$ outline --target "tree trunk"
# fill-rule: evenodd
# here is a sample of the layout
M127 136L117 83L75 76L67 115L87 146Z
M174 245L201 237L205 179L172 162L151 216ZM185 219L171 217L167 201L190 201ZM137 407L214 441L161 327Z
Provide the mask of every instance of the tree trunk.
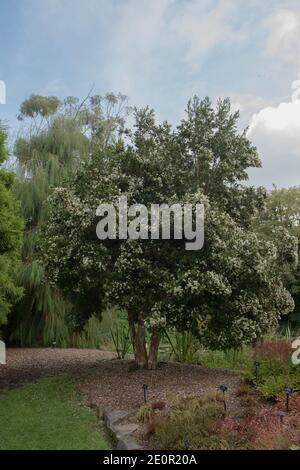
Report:
M128 312L128 320L131 339L134 351L135 361L140 368L156 369L157 365L157 360L160 337L159 329L153 328L152 332L150 346L149 357L147 353L145 333L145 328L144 323L142 319L136 321L134 314L132 312Z
M160 333L158 329L157 328L153 328L152 333L150 345L149 355L148 362L148 369L152 369L150 370L156 369L158 360L158 351L160 339Z
M134 317L133 313L129 312L128 313L128 319L130 336L133 348L134 349L135 349L136 335L136 331Z
M140 368L146 368L148 363L148 359L147 354L145 338L145 328L143 320L138 320L137 328L135 338L134 352L135 354L135 360L137 364Z

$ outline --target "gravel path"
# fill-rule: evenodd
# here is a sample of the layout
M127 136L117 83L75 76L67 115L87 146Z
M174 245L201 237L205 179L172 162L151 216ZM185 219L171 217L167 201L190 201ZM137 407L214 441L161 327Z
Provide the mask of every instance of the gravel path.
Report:
M87 349L70 349L48 348L8 348L6 352L6 365L0 365L0 389L7 388L11 388L26 383L31 382L41 377L51 376L61 374L79 375L87 373L90 368L95 366L99 361L112 359L116 356L112 352Z
M156 371L149 371L141 370L129 371L130 360L118 361L113 352L82 349L22 348L16 349L12 348L7 350L7 365L0 365L0 390L17 386L23 383L31 382L41 377L63 374L67 374L79 379L80 386L86 403L91 406L99 405L128 410L139 408L143 403L143 384L149 384L149 399L171 401L179 397L194 396L218 389L220 385L227 385L229 392L229 407L233 411L236 405L235 392L239 385L241 379L236 372L219 369L208 369L197 365L181 364L172 362L162 363Z

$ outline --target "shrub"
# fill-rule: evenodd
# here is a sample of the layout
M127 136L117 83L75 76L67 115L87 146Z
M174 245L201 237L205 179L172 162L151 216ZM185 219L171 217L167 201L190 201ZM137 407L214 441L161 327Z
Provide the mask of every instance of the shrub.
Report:
M148 403L144 405L139 409L137 417L139 421L141 421L144 425L145 435L152 435L161 424L162 420L166 413L166 403L161 401L156 401L158 402Z
M238 397L241 397L245 395L253 394L253 388L248 384L244 382L239 387L236 393L237 398Z
M298 394L294 394L290 396L289 401L289 409L291 413L298 413L300 417L300 395ZM285 397L280 397L277 401L277 407L282 409L285 408L286 404L286 400Z
M297 413L290 413L280 424L280 420L277 415L278 408L273 409L262 409L258 415L249 423L249 427L253 430L254 437L252 444L253 449L264 450L270 450L274 449L279 450L288 450L294 445L299 445L300 441L300 415Z
M291 343L289 340L281 339L276 339L274 340L263 340L257 344L254 351L255 357L262 359L281 362L285 362L289 360L291 355Z
M160 427L161 423L161 417L157 416L153 416L146 424L146 433L149 437L149 435L153 435L158 428Z
M261 406L257 409L254 391L248 386L243 384L237 392L244 410L243 415L233 417L225 415L221 396L217 394L211 394L201 398L191 398L180 401L166 415L154 413L152 407L148 404L148 410L151 414L147 426L148 433L151 434L151 443L153 449L175 450L186 449L188 444L188 448L192 450L225 450L236 449L279 450L298 449L300 444L300 396L295 394L290 397L290 413L281 421L277 411L285 409L285 401L283 397L277 402L276 406Z
M240 404L242 408L242 416L245 417L250 417L255 415L257 405L255 396L250 394L245 394L240 397Z
M145 424L150 422L154 416L155 414L155 412L151 404L144 404L139 410L137 416L138 420Z
M244 374L245 377L248 382L254 384L265 399L274 399L282 394L285 386L288 385L294 388L298 388L300 385L300 375L296 366L292 365L291 357L292 351L290 339L282 339L275 338L261 341L255 348L253 358L261 363L256 375L254 370L253 361Z
M166 403L162 401L159 401L151 403L151 406L153 410L160 410L160 411L166 408Z
M300 384L300 377L294 369L289 369L291 370L281 374L275 375L266 375L262 377L260 381L256 383L257 390L262 394L264 398L273 400L283 395L284 390L285 386L289 386L294 389L299 388Z
M283 391L285 386L288 382L288 377L284 375L269 375L271 376L266 375L262 380L262 382L257 384L257 389L260 391L264 398L269 399L274 399L280 395Z
M224 438L225 434L221 436L218 431L219 425L219 421L224 418L224 410L221 398L217 394L201 398L191 398L180 401L174 406L156 429L152 438L152 444L154 448L169 450L175 449L179 450L185 448L187 441L190 449L222 449L227 447L227 440Z
M287 450L299 446L300 442L300 398L291 397L290 404L290 412L281 422L277 412L285 408L285 400L280 400L276 407L265 406L258 409L253 416L249 416L242 419L238 419L230 417L226 418L222 423L223 430L231 435L237 434L244 448L259 450Z

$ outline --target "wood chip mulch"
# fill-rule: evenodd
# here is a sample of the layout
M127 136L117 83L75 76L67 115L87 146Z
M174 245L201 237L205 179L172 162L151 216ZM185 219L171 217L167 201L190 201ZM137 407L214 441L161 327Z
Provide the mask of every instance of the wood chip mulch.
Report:
M215 391L222 385L226 385L228 389L228 408L233 411L238 405L235 393L240 383L240 375L233 371L218 369L209 369L196 365L174 363L176 362L161 363L156 371L136 370L131 371L132 362L128 360L119 360L115 358L115 354L107 351L80 349L38 348L8 348L7 353L7 365L0 365L0 390L12 388L48 376L66 374L78 379L85 403L92 407L99 406L109 406L115 409L132 410L138 409L144 403L143 384L148 384L149 399L157 401L161 400L169 403L179 398L201 395L211 391Z

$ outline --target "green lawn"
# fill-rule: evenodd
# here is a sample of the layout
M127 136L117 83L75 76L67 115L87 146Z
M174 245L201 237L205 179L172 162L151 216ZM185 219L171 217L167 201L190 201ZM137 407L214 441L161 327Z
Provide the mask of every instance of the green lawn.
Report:
M14 390L0 393L0 450L7 450L23 449L32 450L81 449L90 450L109 449L108 444L97 428L97 421L93 412L79 403L75 382L65 377L43 379L36 383L24 386Z

